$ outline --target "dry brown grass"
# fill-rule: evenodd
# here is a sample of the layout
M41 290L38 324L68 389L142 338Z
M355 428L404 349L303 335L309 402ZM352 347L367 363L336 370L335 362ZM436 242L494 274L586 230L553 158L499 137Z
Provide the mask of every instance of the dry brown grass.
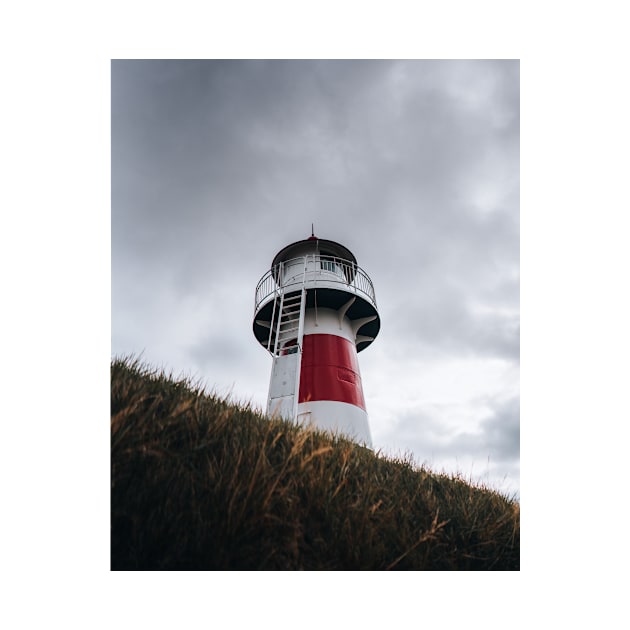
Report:
M187 380L178 381L145 368L132 360L115 360L111 369L111 552L113 570L241 570L257 569L354 570L408 569L415 570L519 570L519 504L487 488L475 487L458 478L435 474L406 460L385 458L352 442L264 417L256 411L207 394Z

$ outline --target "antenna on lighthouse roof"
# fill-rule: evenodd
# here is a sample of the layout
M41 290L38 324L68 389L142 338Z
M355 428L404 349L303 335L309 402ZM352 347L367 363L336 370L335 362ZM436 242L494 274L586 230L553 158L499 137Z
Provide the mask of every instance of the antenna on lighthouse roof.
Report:
M314 225L312 222L312 235L311 235L313 238L314 234Z

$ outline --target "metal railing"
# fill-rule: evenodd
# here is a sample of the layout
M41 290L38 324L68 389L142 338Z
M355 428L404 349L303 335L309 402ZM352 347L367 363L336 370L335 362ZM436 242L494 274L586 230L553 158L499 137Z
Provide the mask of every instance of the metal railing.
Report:
M255 312L259 310L260 305L273 296L278 294L281 288L287 289L294 285L300 285L305 284L307 289L316 286L318 282L338 284L345 291L359 295L368 299L376 309L375 291L372 282L368 275L354 262L331 256L316 254L311 254L285 261L279 263L262 276L256 288L255 295Z

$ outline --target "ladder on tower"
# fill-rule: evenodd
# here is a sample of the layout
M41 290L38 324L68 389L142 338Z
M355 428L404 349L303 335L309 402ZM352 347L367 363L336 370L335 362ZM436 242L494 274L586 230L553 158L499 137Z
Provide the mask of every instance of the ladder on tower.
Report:
M303 283L299 290L286 292L284 288L280 289L272 315L268 348L273 357L273 361L267 411L268 415L295 420L297 411L300 378L306 297L306 290Z

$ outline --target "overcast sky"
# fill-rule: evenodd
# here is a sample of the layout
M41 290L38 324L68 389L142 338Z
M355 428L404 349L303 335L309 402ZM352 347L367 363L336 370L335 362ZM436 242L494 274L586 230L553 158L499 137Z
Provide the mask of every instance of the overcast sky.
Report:
M381 319L380 336L358 356L374 447L387 455L411 454L417 463L485 482L511 495L519 490L519 61L113 61L112 66L112 355L141 354L146 364L199 379L210 389L265 408L272 359L253 338L252 327L254 288L281 247L309 236L314 222L316 235L346 245L373 281Z

